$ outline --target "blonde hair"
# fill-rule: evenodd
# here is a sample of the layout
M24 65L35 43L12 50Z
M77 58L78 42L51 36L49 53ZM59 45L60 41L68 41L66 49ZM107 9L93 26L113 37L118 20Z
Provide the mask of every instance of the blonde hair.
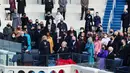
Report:
M92 37L89 37L88 40L89 43L93 43L93 41Z
M43 40L47 40L47 36L43 35L45 36L42 36L41 43Z
M108 49L111 53L113 51L113 47L109 47Z
M127 33L130 34L130 28L129 26Z
M61 45L65 47L67 47L67 42L65 41L63 41Z

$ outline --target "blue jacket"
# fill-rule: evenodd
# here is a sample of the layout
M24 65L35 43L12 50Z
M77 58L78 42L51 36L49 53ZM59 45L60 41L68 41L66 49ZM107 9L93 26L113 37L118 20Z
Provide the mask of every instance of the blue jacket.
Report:
M24 34L25 37L27 37L27 41L28 45L27 50L29 50L30 52L31 48L31 38L29 34Z

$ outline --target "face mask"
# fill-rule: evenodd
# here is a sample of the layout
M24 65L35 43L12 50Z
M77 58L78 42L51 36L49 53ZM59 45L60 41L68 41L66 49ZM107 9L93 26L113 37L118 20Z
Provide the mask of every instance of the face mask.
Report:
M13 34L12 37L15 38L15 34Z
M80 30L80 32L83 32L85 30Z
M48 29L50 30L51 28L49 25Z
M104 45L102 48L103 49L105 49Z
M80 36L80 40L83 40L84 38L84 36Z
M73 29L69 29L72 31L73 31Z
M97 41L98 39L99 38L94 39Z
M72 40L72 42L75 42L75 40Z
M39 32L41 29L38 29Z
M107 36L104 36L104 38L107 38Z
M121 45L123 45L123 42L121 42Z
M24 35L25 34L21 34L22 38Z
M57 14L58 15L60 15L59 11Z
M59 31L60 30L56 30L57 34Z
M111 30L110 33L113 33Z
M28 28L23 28L26 29Z
M63 20L61 20L61 23L63 23Z
M52 24L52 21L50 19L49 23Z
M10 25L7 25L7 27L10 27Z

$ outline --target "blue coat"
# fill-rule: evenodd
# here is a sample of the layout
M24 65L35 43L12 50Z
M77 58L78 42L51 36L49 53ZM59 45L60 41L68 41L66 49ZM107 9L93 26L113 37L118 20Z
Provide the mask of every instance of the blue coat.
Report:
M30 52L31 48L31 38L29 34L24 34L25 37L27 37L27 41L28 45L27 50L29 50Z
M89 41L86 45L85 50L86 48L89 54L90 54L88 58L89 65L90 64L94 64L94 43L89 43Z

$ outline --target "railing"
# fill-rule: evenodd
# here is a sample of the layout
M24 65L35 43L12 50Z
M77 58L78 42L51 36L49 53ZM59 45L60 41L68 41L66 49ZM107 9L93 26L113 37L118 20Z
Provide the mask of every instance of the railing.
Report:
M3 53L3 54L7 53L8 54L10 52L21 52L22 46L22 44L20 43L10 41L6 40L4 40L0 39L0 54Z
M17 54L13 53L15 54L0 54L0 64L8 66L11 66L16 65L17 62L17 65L22 65L22 66L26 65L26 62L32 63L30 64L33 66L55 66L58 59L63 59L68 60L66 59L71 59L77 63L84 63L88 62L88 57L89 55L88 54L84 54L72 53L56 54L46 55L39 55L39 53L33 53L29 54L27 53L21 54ZM43 64L45 65L41 64L41 62L47 62L45 63ZM24 61L25 63L25 64L23 63Z
M94 64L90 64L88 57L89 58L90 58L89 54L85 53L87 54L83 53L85 54L72 53L68 53L64 54L58 54L46 55L30 54L19 54L15 55L11 54L5 55L0 55L0 67L1 65L6 67L7 68L11 68L9 69L14 71L14 68L16 71L17 68L17 66L22 66L18 68L25 71L27 67L25 66L29 66L30 68L26 70L31 70L31 69L35 71L37 71L37 70L39 67L39 71L41 70L45 70L40 68L41 67L48 68L52 68L56 66L60 66L64 67L64 65L73 64L75 63L71 63L69 62L73 61L78 65L84 67L88 67L104 70L111 71L115 71L113 70L117 67L123 66L120 64L122 64L122 60L120 59L111 60L103 58L97 58L97 60L92 63ZM26 68L21 68L23 66ZM36 68L37 65L38 68ZM92 58L94 59L93 56ZM1 71L1 66L0 69ZM18 71L19 71L21 70L17 70ZM68 72L71 73L73 72ZM92 73L94 72L89 72ZM15 72L17 73L19 72ZM68 73L67 71L66 73ZM85 71L84 73L86 73ZM62 59L64 60L61 60ZM33 67L30 67L31 66ZM37 69L34 69L35 68Z
M108 34L109 32L110 28L111 30L111 25L113 22L114 14L114 10L116 6L116 0L113 0L113 5L110 15L108 26L107 31Z

